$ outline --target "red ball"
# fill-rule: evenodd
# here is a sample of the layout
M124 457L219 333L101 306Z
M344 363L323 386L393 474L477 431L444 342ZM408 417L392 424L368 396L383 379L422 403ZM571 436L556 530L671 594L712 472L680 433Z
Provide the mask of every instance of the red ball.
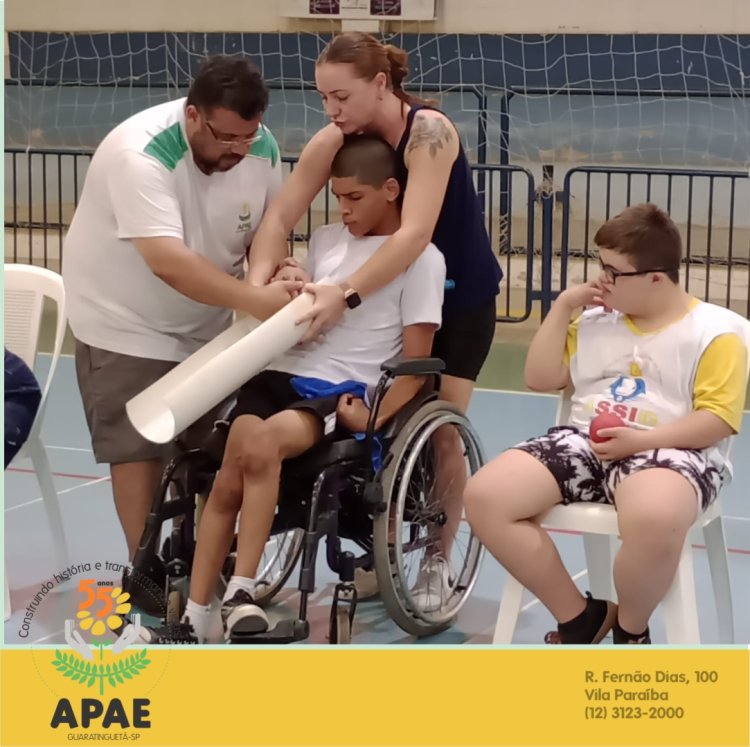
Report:
M621 417L613 413L609 412L600 414L591 421L589 429L589 434L592 441L596 443L602 443L611 439L599 435L600 430L617 427L624 427L626 424Z

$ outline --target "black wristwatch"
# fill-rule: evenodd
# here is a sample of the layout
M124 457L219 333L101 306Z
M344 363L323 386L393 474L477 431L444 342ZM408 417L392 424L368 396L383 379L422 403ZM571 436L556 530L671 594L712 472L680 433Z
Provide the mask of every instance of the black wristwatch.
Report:
M346 283L341 283L340 286L344 292L344 300L349 309L355 309L362 303L362 299L358 293Z

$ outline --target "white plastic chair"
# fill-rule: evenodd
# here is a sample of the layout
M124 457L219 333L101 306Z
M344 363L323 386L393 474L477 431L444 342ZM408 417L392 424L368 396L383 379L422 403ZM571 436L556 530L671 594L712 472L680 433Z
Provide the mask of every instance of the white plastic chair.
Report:
M4 621L6 621L10 618L11 614L11 605L9 589L9 585L7 575L7 569L4 574Z
M36 474L52 535L54 556L57 568L64 569L68 564L68 552L59 502L46 450L40 436L47 398L61 353L67 322L64 286L60 275L44 268L17 264L4 264L4 322L5 346L33 369L36 359L45 297L50 299L56 304L56 321L54 345L48 374L42 390L41 402L27 441L14 459L13 464L29 458ZM5 616L10 616L10 603L6 571Z
M691 533L702 528L708 557L718 621L720 642L724 644L734 644L734 620L727 549L719 495L708 510L699 516L685 542L676 574L671 586L661 605L665 621L667 644L700 644L700 633L694 575ZM617 601L612 576L612 566L617 546L618 530L616 509L610 505L585 503L554 506L544 517L541 525L547 529L582 533L589 582L588 587L594 597ZM523 587L514 577L508 575L502 595L493 640L494 645L510 644L521 612ZM570 412L570 392L564 392L560 398L556 423L566 423Z

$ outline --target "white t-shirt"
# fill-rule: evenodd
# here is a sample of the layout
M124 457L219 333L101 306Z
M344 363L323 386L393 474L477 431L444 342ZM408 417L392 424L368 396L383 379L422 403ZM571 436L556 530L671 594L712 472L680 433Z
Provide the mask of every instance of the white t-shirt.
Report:
M262 136L242 162L230 170L206 175L196 167L185 133L185 99L154 106L129 118L106 135L93 157L78 206L64 243L63 268L70 322L74 335L86 344L123 354L169 361L181 361L229 326L233 311L190 300L154 275L130 239L148 237L175 237L235 278L242 275L245 255L267 206L282 185L279 149L270 131L262 126Z
M319 378L334 383L350 380L363 382L369 386L375 385L381 375L380 366L386 360L401 353L404 327L420 323L441 324L446 271L444 258L436 246L430 243L410 268L381 290L364 299L356 309L346 311L342 320L318 343L301 344L271 363L267 368L300 376ZM328 277L333 282L342 282L366 262L380 247L388 237L382 236L354 237L342 223L321 227L311 236L305 268L316 282Z

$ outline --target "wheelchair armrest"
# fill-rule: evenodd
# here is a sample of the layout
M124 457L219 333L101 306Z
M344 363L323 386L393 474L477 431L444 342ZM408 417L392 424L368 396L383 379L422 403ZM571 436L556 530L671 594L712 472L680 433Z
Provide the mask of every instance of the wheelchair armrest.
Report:
M428 403L437 399L438 394L431 382L426 382L413 398L402 407L385 425L381 433L382 438L386 441L392 441L416 412Z
M381 371L385 372L394 378L401 376L419 376L436 375L445 370L445 362L438 358L413 358L397 356L388 360L381 364Z

